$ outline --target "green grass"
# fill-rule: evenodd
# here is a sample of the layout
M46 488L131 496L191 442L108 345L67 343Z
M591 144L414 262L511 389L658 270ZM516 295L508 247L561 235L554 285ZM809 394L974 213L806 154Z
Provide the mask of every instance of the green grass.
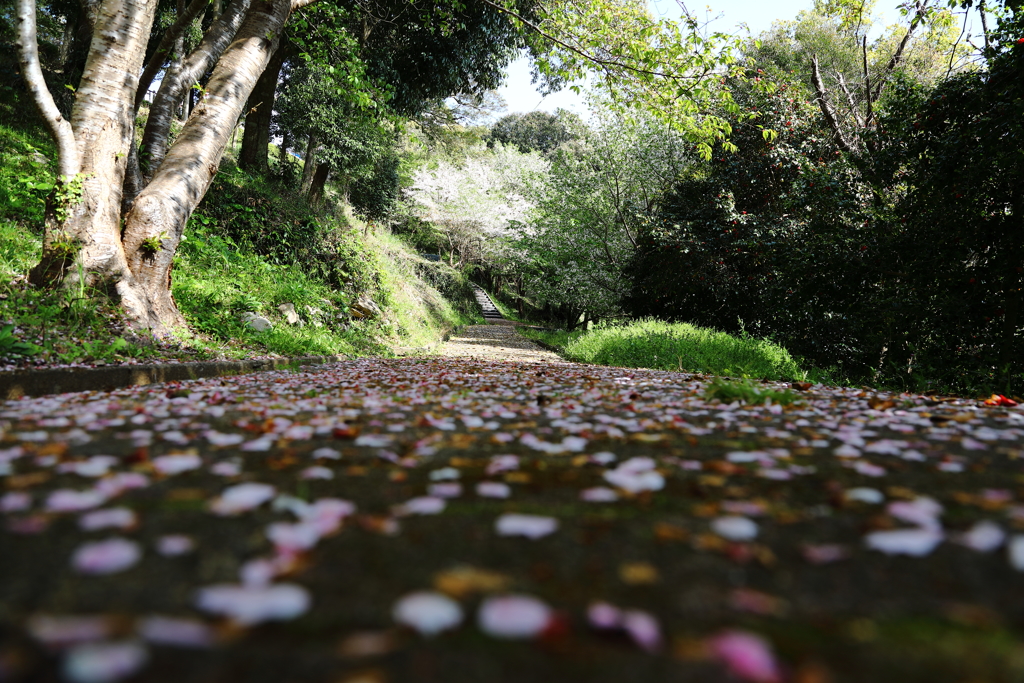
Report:
M624 325L599 326L584 333L567 335L562 342L557 335L550 335L567 359L602 365L684 371L742 378L780 380L807 380L809 375L784 348L771 342L746 336L740 337L684 323L669 323L648 319Z

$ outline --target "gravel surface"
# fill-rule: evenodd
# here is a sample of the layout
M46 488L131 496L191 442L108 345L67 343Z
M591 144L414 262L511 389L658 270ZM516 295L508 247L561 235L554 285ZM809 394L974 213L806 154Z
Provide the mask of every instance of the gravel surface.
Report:
M501 325L467 329L440 357L356 360L313 368L0 403L0 681L294 681L357 682L718 681L1015 681L1023 679L1024 508L1021 465L1024 413L1014 406L814 386L794 406L749 406L704 400L708 377L550 362Z

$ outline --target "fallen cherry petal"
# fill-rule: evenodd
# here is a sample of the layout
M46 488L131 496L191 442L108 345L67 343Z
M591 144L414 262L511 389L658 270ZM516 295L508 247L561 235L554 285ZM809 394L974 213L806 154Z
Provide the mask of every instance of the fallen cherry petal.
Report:
M1008 555L1011 566L1016 570L1020 571L1024 571L1024 535L1020 534L1013 536L1007 545Z
M843 560L849 558L851 554L850 550L846 546L838 544L810 544L803 546L802 551L803 557L809 562L813 564L824 564Z
M158 537L156 544L156 549L159 554L166 557L171 557L183 555L192 552L195 548L195 541L190 537L185 535L175 534Z
M108 497L95 490L78 491L67 489L60 489L49 494L46 501L46 510L53 512L77 512L95 508L105 503Z
M588 622L593 628L605 630L620 628L622 625L622 611L613 605L605 602L592 603L588 608L587 613Z
M463 612L459 604L447 596L437 592L421 591L404 596L393 606L392 615L396 622L414 629L423 635L430 637L444 631L457 627L463 621Z
M479 607L478 616L478 626L487 634L497 638L526 639L538 636L546 629L553 615L551 608L538 599L528 595L512 594L486 598Z
M876 489L863 487L848 489L844 495L847 501L855 501L870 504L879 504L885 500L884 495Z
M308 610L311 600L308 592L303 586L287 583L268 585L248 585L220 584L202 588L197 592L196 605L200 610L227 617L244 626L250 626L270 620L290 620L302 615Z
M70 650L65 656L63 669L65 678L74 683L113 683L134 675L143 668L148 660L148 652L143 644L133 641L123 642L102 642L79 645Z
M139 521L135 512L127 508L120 507L90 511L80 516L78 522L81 529L88 531L93 531L108 528L128 529L135 526Z
M243 483L225 489L220 496L211 502L210 507L213 512L220 515L233 515L251 510L272 499L276 492L273 486L260 483Z
M891 516L911 524L931 529L939 529L938 517L943 509L941 505L933 499L926 497L919 497L912 501L897 501L889 504L886 510Z
M308 550L315 546L321 537L315 525L305 523L293 523L279 522L268 525L266 529L266 534L268 538L279 552L294 553Z
M428 488L429 495L440 498L454 498L462 495L462 485L457 482L442 482L440 483L431 484Z
M11 491L0 498L0 512L19 512L27 510L31 507L32 498L29 493L17 491Z
M86 543L80 546L74 553L72 557L72 565L77 571L87 574L109 574L123 571L135 565L142 558L142 551L138 544L127 539L116 537L101 541Z
M334 472L329 468L321 466L312 466L303 470L300 474L300 479L313 480L330 480L334 478Z
M712 531L723 538L732 541L750 541L757 537L758 533L758 525L750 519L740 516L727 516L714 519L711 523L711 527Z
M537 539L548 535L557 530L559 523L556 518L543 516L514 513L506 513L496 519L495 526L496 532L502 536L524 536L531 539Z
M955 540L959 543L978 552L992 552L1002 545L1006 537L1005 533L999 525L989 520L982 520L977 523L968 531Z
M149 642L156 644L181 647L198 648L207 648L212 646L216 640L214 631L205 623L196 619L180 618L155 615L143 619L137 624L136 629L139 636Z
M629 610L622 613L622 626L637 645L648 652L655 652L661 649L662 639L660 628L657 619L647 612L636 610Z
M760 636L749 632L734 630L725 632L711 639L709 643L710 650L714 656L724 663L730 673L742 679L759 683L779 683L782 679L780 671L768 642Z
M929 528L917 528L880 531L869 533L865 538L867 547L890 555L903 554L918 557L931 553L943 539L943 535L941 531Z
M509 498L511 494L511 487L504 483L500 482L495 482L481 481L476 486L476 494L482 497L499 498Z
M202 460L197 454L172 454L158 457L153 460L152 464L155 469L162 474L169 476L196 469L202 466Z
M605 487L593 487L580 491L580 499L587 502L613 502L619 500L619 495L612 489Z
M34 639L48 646L57 648L79 643L99 640L109 636L112 630L111 620L105 616L86 616L74 615L64 616L37 614L29 618L26 625L28 631Z
M444 510L446 506L446 501L442 498L431 496L416 497L394 508L394 514L399 515L429 515L438 514Z

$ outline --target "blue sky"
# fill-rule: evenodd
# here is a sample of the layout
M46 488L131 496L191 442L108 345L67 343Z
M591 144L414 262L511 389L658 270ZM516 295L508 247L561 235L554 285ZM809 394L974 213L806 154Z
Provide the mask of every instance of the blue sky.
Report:
M745 24L752 34L756 35L769 28L774 20L792 20L800 11L811 8L814 0L712 0L713 3L700 12L715 22L711 24L712 30L739 33L743 31L740 25ZM508 112L527 112L535 110L553 111L560 107L570 109L582 114L586 112L586 107L581 97L568 90L542 97L530 81L530 62L524 58L516 61L510 66L507 79L499 92L508 104ZM895 23L900 19L895 0L879 0L874 11L887 24ZM653 12L660 17L679 17L680 11L675 0L649 0Z

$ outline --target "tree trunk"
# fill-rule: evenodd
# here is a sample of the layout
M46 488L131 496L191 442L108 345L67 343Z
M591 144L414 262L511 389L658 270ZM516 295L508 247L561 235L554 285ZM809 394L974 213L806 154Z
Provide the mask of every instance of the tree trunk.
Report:
M276 91L281 70L285 62L291 55L290 46L286 43L279 46L257 83L246 104L245 125L239 157L239 167L253 174L266 176L269 172L268 151L270 140L270 128Z
M310 134L307 143L306 152L303 160L304 164L300 192L307 195L312 184L314 173L316 169L316 153L319 142L318 137L314 134Z
M318 205L322 202L324 195L324 188L330 172L330 164L324 163L319 163L313 176L308 195L309 202L314 205Z
M118 290L131 319L142 326L160 333L185 322L171 297L170 281L172 261L189 217L212 183L234 126L248 97L276 48L276 42L291 9L290 0L255 0L237 34L218 62L208 83L202 100L167 153L149 185L140 193L125 220L124 246L135 287L119 283ZM154 252L146 244L160 243L160 248Z
M165 76L151 106L139 156L144 175L148 178L154 177L167 151L171 120L175 109L185 91L200 80L205 73L218 62L228 46L240 31L239 27L246 18L251 0L233 0L227 10L207 32L197 47L185 60L175 77ZM266 35L262 40L267 41Z

